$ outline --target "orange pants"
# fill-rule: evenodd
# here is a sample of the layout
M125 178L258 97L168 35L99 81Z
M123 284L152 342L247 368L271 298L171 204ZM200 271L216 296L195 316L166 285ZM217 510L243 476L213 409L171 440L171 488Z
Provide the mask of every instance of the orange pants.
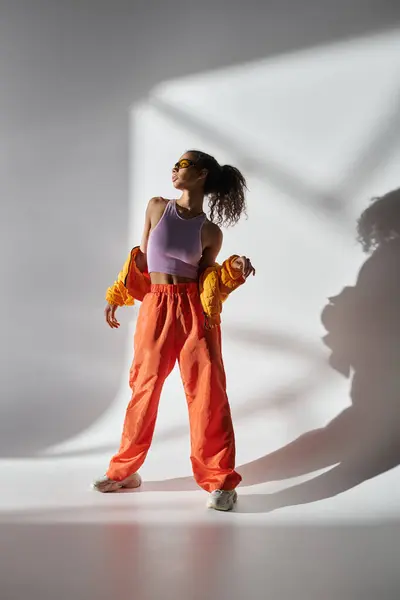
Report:
M152 442L160 396L164 382L178 360L185 393L188 403L191 439L191 460L194 477L199 486L209 492L217 489L232 490L241 482L241 476L234 470L235 456L235 442L230 409L226 392L226 381L221 352L221 335L219 326L209 330L204 329L204 316L196 283L173 285L151 285L151 292L146 295L141 306L135 334L134 358L130 373L130 385L132 389L132 397L127 409L119 451L111 460L107 475L111 479L119 481L138 470L142 465Z

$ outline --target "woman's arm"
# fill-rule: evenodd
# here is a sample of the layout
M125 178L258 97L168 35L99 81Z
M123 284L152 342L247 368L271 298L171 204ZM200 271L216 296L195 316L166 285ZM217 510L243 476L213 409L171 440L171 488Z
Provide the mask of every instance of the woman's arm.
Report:
M136 257L136 265L141 272L145 272L147 269L147 256L146 258L149 237L151 231L159 221L165 209L167 203L163 198L155 197L149 201L145 214L145 221L140 246L140 251Z
M203 251L202 257L199 264L199 273L214 265L223 243L223 234L220 228L212 222L206 222L203 227L202 235Z
M213 266L221 249L223 240L223 235L221 230L215 223L208 222L204 225L202 234L203 250L203 254L199 266L199 272L200 274L208 268ZM249 258L242 256L236 258L232 263L232 267L241 272L246 279L251 274L255 275L255 270Z
M140 245L140 249L143 254L147 254L147 249L148 241L151 229L152 219L152 213L154 209L155 201L159 199L153 197L149 202L146 209L145 215L145 219L143 231Z
M107 304L104 312L106 321L111 328L118 328L120 324L114 315L119 305L133 304L133 298L130 298L121 280L125 278L127 270L129 269L129 258L123 267L123 271L119 275L118 281L110 288L107 291L106 300L107 298ZM145 220L140 248L139 252L136 254L135 261L137 267L143 274L147 269L147 259L146 257L148 241L152 225L152 218L154 211L154 207L160 203L161 198L152 198L148 204L145 215Z

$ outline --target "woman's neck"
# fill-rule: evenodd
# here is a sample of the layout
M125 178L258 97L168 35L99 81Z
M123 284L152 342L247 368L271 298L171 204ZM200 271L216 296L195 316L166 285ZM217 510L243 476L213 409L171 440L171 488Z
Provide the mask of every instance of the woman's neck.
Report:
M181 197L177 201L180 207L191 213L195 214L203 212L204 194L202 192L194 191L184 190Z

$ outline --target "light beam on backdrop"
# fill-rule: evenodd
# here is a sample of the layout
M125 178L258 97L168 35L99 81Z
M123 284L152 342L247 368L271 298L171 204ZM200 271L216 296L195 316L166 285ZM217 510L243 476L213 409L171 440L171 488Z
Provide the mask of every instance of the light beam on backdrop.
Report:
M288 442L304 431L324 424L348 403L347 384L331 373L325 364L319 315L327 297L353 281L363 257L355 242L355 219L369 198L399 185L397 166L400 158L399 124L396 111L400 86L400 31L306 51L162 84L141 105L132 107L130 122L131 172L129 246L140 243L145 207L150 197L157 195L177 197L170 183L170 168L185 150L196 147L212 154L222 163L230 163L242 169L248 180L248 219L226 232L221 258L235 252L250 256L257 269L257 276L229 298L223 310L224 355L237 440L238 465L249 462ZM154 442L143 471L145 478L162 479L190 475L187 409L177 370L167 382L162 397ZM97 465L105 465L118 445L125 409L129 399L128 372L132 356L132 336L137 308L119 310L124 324L117 333L126 345L126 364L120 390L108 411L85 433L45 452L46 456L93 455Z

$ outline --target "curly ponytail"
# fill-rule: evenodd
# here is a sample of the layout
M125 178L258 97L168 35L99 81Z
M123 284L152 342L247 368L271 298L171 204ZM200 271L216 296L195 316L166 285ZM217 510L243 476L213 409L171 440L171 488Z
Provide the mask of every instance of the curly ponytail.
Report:
M370 252L374 250L383 243L395 238L400 237L400 188L387 193L380 197L373 198L370 205L364 210L357 222L357 239L361 244L364 252Z
M224 225L228 226L236 224L242 215L246 213L245 191L247 187L245 178L237 168L229 165L219 165L215 158L205 153L195 150L188 151L196 157L196 167L207 170L208 172L204 186L204 193L209 197L210 219L218 225Z

